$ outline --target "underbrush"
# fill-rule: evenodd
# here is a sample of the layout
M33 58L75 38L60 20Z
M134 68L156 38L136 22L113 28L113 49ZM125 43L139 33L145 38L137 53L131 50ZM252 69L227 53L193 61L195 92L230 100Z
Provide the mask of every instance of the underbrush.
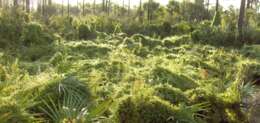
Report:
M247 121L247 113L242 110L241 104L245 96L250 96L250 91L253 87L254 82L260 74L259 69L258 46L246 46L241 49L233 49L202 44L194 43L193 36L187 35L168 37L164 39L158 39L138 34L128 37L124 34L115 34L111 35L101 34L94 40L86 40L66 41L62 39L57 39L47 40L41 30L41 26L33 23L28 25L28 29L34 28L35 34L35 39L23 38L30 45L24 45L15 49L0 50L0 120L5 122L94 122L147 123L162 123L166 122L193 123L204 123L208 122L212 123L227 122L242 123Z

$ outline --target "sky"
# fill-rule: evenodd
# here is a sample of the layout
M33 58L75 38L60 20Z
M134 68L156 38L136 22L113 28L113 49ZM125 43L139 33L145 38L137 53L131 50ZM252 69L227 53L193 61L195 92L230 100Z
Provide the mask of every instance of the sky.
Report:
M234 5L233 6L238 8L240 5L240 0L219 0L219 2L224 8L228 8L230 5ZM161 5L165 5L167 4L169 0L155 0L155 1L160 3ZM131 0L131 6L135 6L139 4L139 0ZM77 1L82 2L83 0L70 0L70 2L72 5L76 5L77 3ZM122 4L123 0L110 0L114 3L117 3ZM210 2L213 6L214 5L216 0L210 0ZM62 3L62 0L53 0L57 3ZM85 0L87 2L91 2L92 4L94 0ZM101 3L103 1L101 0L96 0L97 3ZM126 5L128 4L128 0L124 0ZM68 0L64 0L65 5L67 1ZM144 2L149 0L142 0Z

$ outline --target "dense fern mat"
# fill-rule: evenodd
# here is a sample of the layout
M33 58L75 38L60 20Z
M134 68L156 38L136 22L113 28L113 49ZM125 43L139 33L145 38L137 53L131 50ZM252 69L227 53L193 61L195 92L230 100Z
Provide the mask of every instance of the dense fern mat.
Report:
M96 39L90 40L85 40L67 41L60 39L51 43L37 44L31 44L24 47L18 47L14 49L6 47L2 48L0 54L0 119L1 123L26 123L39 122L62 123L90 123L94 122L109 123L222 123L226 122L233 123L243 123L250 120L250 108L245 99L251 95L257 80L260 75L260 45L255 45L245 46L238 49L232 48L218 47L194 43L189 35L169 37L162 39L157 39L137 34L132 36L128 37L123 34L99 34Z

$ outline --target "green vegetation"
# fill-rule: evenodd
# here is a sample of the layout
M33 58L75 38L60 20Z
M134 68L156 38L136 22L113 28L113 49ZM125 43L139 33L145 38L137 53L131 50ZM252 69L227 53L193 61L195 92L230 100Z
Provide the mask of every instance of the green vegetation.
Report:
M253 114L251 112L255 111L253 106L247 105L246 99L253 96L256 87L260 82L260 51L259 38L260 32L259 13L253 5L247 15L242 37L238 32L237 22L232 21L238 16L238 11L233 8L225 11L221 7L215 12L213 8L207 8L201 0L191 3L172 1L166 6L162 6L152 0L140 4L140 8L125 8L115 4L114 9L110 3L97 4L94 13L89 9L94 6L88 3L79 6L72 6L65 15L64 5L51 3L51 0L44 4L35 11L28 9L28 3L24 7L15 0L12 6L0 7L0 123L7 123L106 123L251 123Z

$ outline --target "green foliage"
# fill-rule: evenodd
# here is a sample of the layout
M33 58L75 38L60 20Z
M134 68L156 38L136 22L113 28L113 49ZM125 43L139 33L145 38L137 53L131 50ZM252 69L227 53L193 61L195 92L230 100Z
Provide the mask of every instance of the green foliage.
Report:
M0 123L25 122L83 123L87 122L144 123L163 123L167 122L176 123L215 123L226 122L235 123L246 122L246 115L240 105L245 97L251 96L254 85L258 80L260 75L259 70L259 46L250 43L258 43L258 31L256 21L249 19L248 26L245 31L245 37L249 44L240 49L233 46L239 44L236 40L236 12L233 8L224 13L218 20L219 26L211 26L211 21L201 21L210 18L213 11L204 7L202 0L197 0L192 3L187 1L180 3L172 0L166 8L155 3L149 3L156 8L149 13L149 22L144 19L145 12L141 10L140 17L136 17L131 8L128 18L121 13L103 13L101 17L98 10L101 6L97 5L96 15L81 16L77 17L71 16L56 16L60 13L57 8L47 11L42 20L37 13L26 14L18 11L13 13L6 11L1 12L0 21ZM72 15L77 13L78 8L72 7ZM86 4L86 13L90 12L88 4ZM119 7L123 13L127 10ZM54 12L50 18L50 11ZM145 4L147 9L149 4ZM225 47L230 45L234 47Z
M77 39L78 36L77 35L78 33L76 29L77 25L77 21L74 18L65 16L53 16L49 19L50 21L48 27L49 29L50 27L50 32L55 33L57 33L63 37L63 38L71 40L76 39Z
M151 76L155 84L156 83L167 83L173 86L174 87L179 88L183 90L190 89L196 87L197 85L193 80L185 76L186 75L178 74L174 73L167 69L160 67L155 68L152 72L151 75Z
M220 25L221 21L221 15L219 11L216 11L212 22L211 25L212 26L216 26Z
M96 36L95 31L91 29L88 25L84 24L80 24L82 25L79 25L78 30L79 35L79 39L86 39L84 40L89 39L96 38Z
M175 88L167 84L163 85L161 85L155 86L155 92L157 96L163 99L168 101L173 104L177 104L184 103L188 102L188 98L184 94L179 88Z
M4 102L7 104L3 104L3 102L5 101L1 100L0 113L0 119L2 123L18 123L16 122L30 123L34 121L35 121L35 120L31 114L24 108L27 108L22 106L24 105L18 104L10 104L10 102Z
M0 33L1 41L7 41L9 42L4 42L7 43L4 45L13 45L20 44L19 39L22 34L22 30L24 26L30 19L30 18L26 13L22 12L18 12L18 11L14 13L7 10L5 11L1 11L0 22Z
M233 32L222 30L220 27L210 26L210 22L206 21L198 25L196 29L191 33L191 36L194 41L198 41L203 43L207 43L215 45L219 45L224 44L228 46L229 45L238 45L242 44L240 42L236 42L236 32L233 31Z
M38 88L40 90L35 92L37 97L36 99L39 103L32 110L36 113L40 113L44 116L48 116L50 121L56 122L60 122L64 120L73 120L77 118L78 117L85 117L79 115L83 115L86 111L86 109L84 109L88 104L92 103L92 96L91 91L86 84L76 78L72 76L71 77L63 78L55 80L42 87Z
M53 40L53 38L47 33L43 31L43 28L41 24L34 22L29 22L31 23L27 23L23 29L23 30L22 34L21 39L26 46L29 46L35 44L48 44L52 42Z
M121 102L121 104L119 104L118 117L118 122L129 123L148 123L155 122L153 123L160 122L167 122L172 117L175 115L176 109L168 103L156 98L143 97L143 99L137 99L142 97L128 97L128 98ZM169 121L172 122L174 121Z
M187 22L182 22L175 24L172 28L173 35L174 34L180 34L178 35L186 34L192 32L192 28L191 24L190 24Z

